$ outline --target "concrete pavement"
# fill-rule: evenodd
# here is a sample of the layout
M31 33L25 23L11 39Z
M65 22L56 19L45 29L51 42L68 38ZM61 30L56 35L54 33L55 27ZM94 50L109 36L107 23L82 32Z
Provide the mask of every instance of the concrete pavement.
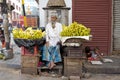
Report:
M92 74L92 77L88 78L89 79L83 78L80 80L120 80L120 74Z
M34 75L21 74L21 71L20 70L8 69L3 68L1 69L0 67L0 80L67 80L69 79L65 79L62 77L57 78L53 77L48 77L42 76L36 75L38 76ZM89 78L81 78L81 80L120 80L120 74L91 74L93 75Z
M1 60L0 61L0 80L66 80L64 79L63 78L63 77L56 78L54 77L55 78L46 76L33 75L21 74L21 68L20 70L21 62L21 58L20 54L21 50L19 47L18 48L14 42L13 38L10 40L12 40L11 43L12 48L13 46L14 53L14 57L13 59L5 60L7 61ZM120 74L92 74L92 75L91 77L87 79L88 78L83 78L80 80L120 80Z
M37 75L38 76L34 75L22 74L21 73L20 68L19 70L9 69L4 68L0 68L0 80L61 80L61 78L57 78L47 77L39 76Z
M4 60L0 60L0 65L1 63L0 67L14 68L20 68L21 62L21 55L20 54L21 50L14 42L13 37L11 37L11 40L10 47L14 48L13 49L14 57L12 59ZM1 42L0 44L0 49L1 47Z

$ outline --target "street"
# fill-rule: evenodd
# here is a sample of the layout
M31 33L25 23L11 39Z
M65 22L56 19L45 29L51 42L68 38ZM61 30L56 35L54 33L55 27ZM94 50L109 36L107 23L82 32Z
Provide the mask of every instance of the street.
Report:
M95 74L90 77L91 78L85 79L85 78L81 80L120 80L120 74Z
M63 76L58 78L52 77L47 77L36 75L38 76L35 75L21 74L20 68L19 70L10 69L0 68L0 80L66 80L68 79L64 79ZM92 76L91 77L87 79L88 78L83 78L80 80L120 80L120 74L92 74Z
M14 57L13 59L5 60L7 61L0 60L0 80L68 80L63 77L65 76L58 77L60 78L53 77L43 76L37 75L37 76L35 75L21 74L21 71L19 67L21 62L20 57L20 48L18 47L17 46L14 42L13 37L11 37L11 44L13 48L14 52ZM83 78L80 80L120 80L120 74L92 74L91 77L87 78ZM7 63L7 67L6 65Z
M0 26L1 30L0 35L1 35L0 40L0 47L1 51L0 52L2 56L0 59L0 80L120 80L120 23L120 0L63 0L0 0ZM57 75L57 72L52 71L55 68L54 65L57 65L56 62L62 62L61 61L61 54L59 57L60 60L58 61L56 57L58 49L56 47L59 41L63 43L61 37L69 37L70 41L66 39L66 43L70 44L75 43L74 45L67 45L65 49L65 55L62 55L63 61L62 68L58 68L59 72L64 73L63 75ZM41 50L40 52L38 49L40 45L36 47L40 42L36 41L44 37L48 37L44 39L53 45L48 45L47 49L42 51L48 52L47 56L52 54L51 60L45 60L51 64L46 68L42 70L42 68L45 63L41 62L41 57L44 57ZM21 40L25 39L31 43L36 43L31 46L27 41L25 46L23 42L18 42L22 44L22 48L17 46L16 42L15 44L14 39L15 38ZM97 60L98 56L100 58L96 64L90 64L92 63L86 60L90 59L89 58L93 60ZM27 54L25 53L35 54L36 52L37 56L32 56L25 57L25 55L22 56L21 54ZM107 58L113 60L107 62L98 55L102 54L103 58ZM88 51L84 48L89 45L91 47ZM65 73L71 75L77 75L79 76L65 76L64 77ZM45 32L37 29L39 28L45 28ZM86 52L86 58L80 55ZM65 57L73 59L65 61ZM13 29L14 38L10 31ZM6 54L12 55L13 52L12 57L7 57ZM55 46L55 51L50 48L51 47ZM99 61L103 61L101 64L97 64ZM21 28L14 30L13 28ZM85 41L85 45L81 43ZM79 46L75 45L79 42ZM91 54L93 50L95 54ZM23 73L28 72L28 75ZM86 35L88 39L85 39ZM97 50L96 47L100 47ZM91 55L88 58L87 55ZM74 60L78 57L78 60ZM80 38L84 36L85 38ZM51 53L56 53L54 55ZM42 34L44 33L47 35Z
M3 69L3 67L1 71L1 67L0 70L0 80L61 80L57 78L43 77L42 77L34 75L21 74L21 71L19 70L7 69Z

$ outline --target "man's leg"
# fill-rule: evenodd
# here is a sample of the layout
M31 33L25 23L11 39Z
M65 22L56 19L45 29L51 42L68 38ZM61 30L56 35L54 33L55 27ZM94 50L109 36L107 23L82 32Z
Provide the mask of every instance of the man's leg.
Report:
M53 47L52 56L51 67L49 68L52 68L57 65L54 63L61 62L60 47L58 45L55 47Z

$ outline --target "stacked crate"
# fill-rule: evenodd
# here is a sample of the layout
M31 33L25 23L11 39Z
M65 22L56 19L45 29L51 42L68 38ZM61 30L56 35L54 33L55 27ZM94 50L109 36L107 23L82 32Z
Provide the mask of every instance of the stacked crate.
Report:
M64 54L67 56L78 57L82 57L83 55L83 50L84 50L82 46L68 46L64 47Z
M82 72L82 60L78 57L64 57L64 75L67 76L81 76Z
M70 45L65 46L63 52L66 56L64 58L64 75L69 77L72 76L81 76L82 74L82 61L83 51L83 47L82 42L78 39L68 39L68 41L67 39L65 43L68 43ZM73 44L74 42L74 45L71 46L70 44L72 43ZM75 44L79 44L78 46L75 46Z
M38 73L37 68L38 63L39 61L39 57L38 56L34 56L30 55L31 56L25 55L21 57L22 61L22 66L21 71L22 73L31 74L37 74Z
M26 55L30 56L28 55L37 56L39 52L38 51L38 46L33 46L32 51L33 49L32 53L30 50L29 52L29 49L23 46L21 48L21 55L24 55L22 56Z
M21 72L27 74L36 74L37 76L38 73L37 66L38 68L39 58L37 46L34 46L33 50L34 48L34 52L32 53L26 48L23 46L21 49L22 53L21 51L22 55L21 53L21 65L22 63L21 68Z

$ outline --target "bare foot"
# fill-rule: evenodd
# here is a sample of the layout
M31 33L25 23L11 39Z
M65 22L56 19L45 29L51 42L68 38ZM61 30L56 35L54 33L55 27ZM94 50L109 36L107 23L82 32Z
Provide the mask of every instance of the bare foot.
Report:
M48 64L48 68L52 67L51 66L51 62L49 63Z
M57 65L53 62L51 62L50 69L51 69Z

